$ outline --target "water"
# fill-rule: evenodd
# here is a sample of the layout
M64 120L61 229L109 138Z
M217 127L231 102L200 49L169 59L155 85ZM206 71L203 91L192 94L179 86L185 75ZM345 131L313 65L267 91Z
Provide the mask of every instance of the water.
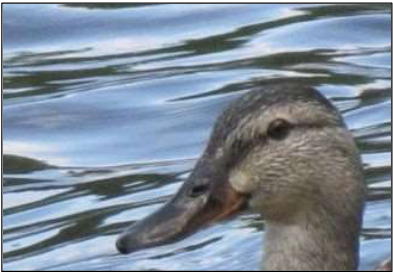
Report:
M4 158L3 203L3 230L4 270L258 270L263 240L263 218L247 213L233 219L209 227L180 242L120 256L114 246L115 239L124 228L154 211L173 195L187 176L205 146L213 121L227 103L260 83L291 81L307 83L317 88L339 108L361 149L370 193L367 204L361 241L361 269L368 269L391 254L391 177L390 173L391 159L391 18L390 5L372 4L350 5L311 5L307 4L255 5L148 5L96 4L26 5L4 4L4 48L3 138Z

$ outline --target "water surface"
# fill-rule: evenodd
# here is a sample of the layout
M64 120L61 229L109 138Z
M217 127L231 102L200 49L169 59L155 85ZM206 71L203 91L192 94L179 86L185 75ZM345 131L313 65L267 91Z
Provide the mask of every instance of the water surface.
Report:
M205 145L214 120L226 105L240 95L261 84L289 81L306 83L318 89L341 111L361 150L369 192L361 240L361 269L368 269L391 253L391 48L391 5L369 4L343 5L280 4L276 5L189 4L185 5L79 4L42 4L38 5L4 4L3 9L3 70L4 74L3 119L4 176L3 181L3 267L7 270L259 270L265 221L257 215L246 213L236 218L211 226L179 242L126 255L118 254L113 243L123 229L162 206L176 191L188 175Z

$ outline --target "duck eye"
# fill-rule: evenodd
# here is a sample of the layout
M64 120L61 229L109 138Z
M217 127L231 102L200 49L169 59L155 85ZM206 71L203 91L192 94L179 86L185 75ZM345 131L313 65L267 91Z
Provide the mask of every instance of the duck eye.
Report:
M268 136L276 140L281 140L285 138L288 134L292 126L291 125L289 122L283 119L276 119L269 124L267 131Z
M207 184L199 184L201 185L196 185L190 190L189 195L191 197L197 197L201 195L207 191L209 187L208 186Z

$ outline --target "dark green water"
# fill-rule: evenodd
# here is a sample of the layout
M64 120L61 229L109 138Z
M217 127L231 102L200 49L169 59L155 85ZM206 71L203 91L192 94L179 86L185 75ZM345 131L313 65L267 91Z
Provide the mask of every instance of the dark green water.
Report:
M389 5L372 4L350 5L123 5L116 4L18 5L4 4L3 9L3 70L4 74L3 111L3 265L5 270L258 270L263 240L263 219L249 214L209 227L182 241L170 245L144 250L125 256L117 254L114 244L116 237L127 226L154 211L173 195L187 176L204 147L214 120L226 104L246 91L262 83L292 81L308 83L318 89L341 110L361 149L370 193L367 204L361 241L361 269L368 269L391 253L391 41L391 13Z

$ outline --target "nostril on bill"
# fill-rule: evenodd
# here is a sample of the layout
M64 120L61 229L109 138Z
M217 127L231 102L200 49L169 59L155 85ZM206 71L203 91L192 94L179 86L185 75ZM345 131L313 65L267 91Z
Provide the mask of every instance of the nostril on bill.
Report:
M192 188L189 193L189 196L192 197L197 197L206 192L208 189L209 188L207 184L200 184L202 185L197 185Z

